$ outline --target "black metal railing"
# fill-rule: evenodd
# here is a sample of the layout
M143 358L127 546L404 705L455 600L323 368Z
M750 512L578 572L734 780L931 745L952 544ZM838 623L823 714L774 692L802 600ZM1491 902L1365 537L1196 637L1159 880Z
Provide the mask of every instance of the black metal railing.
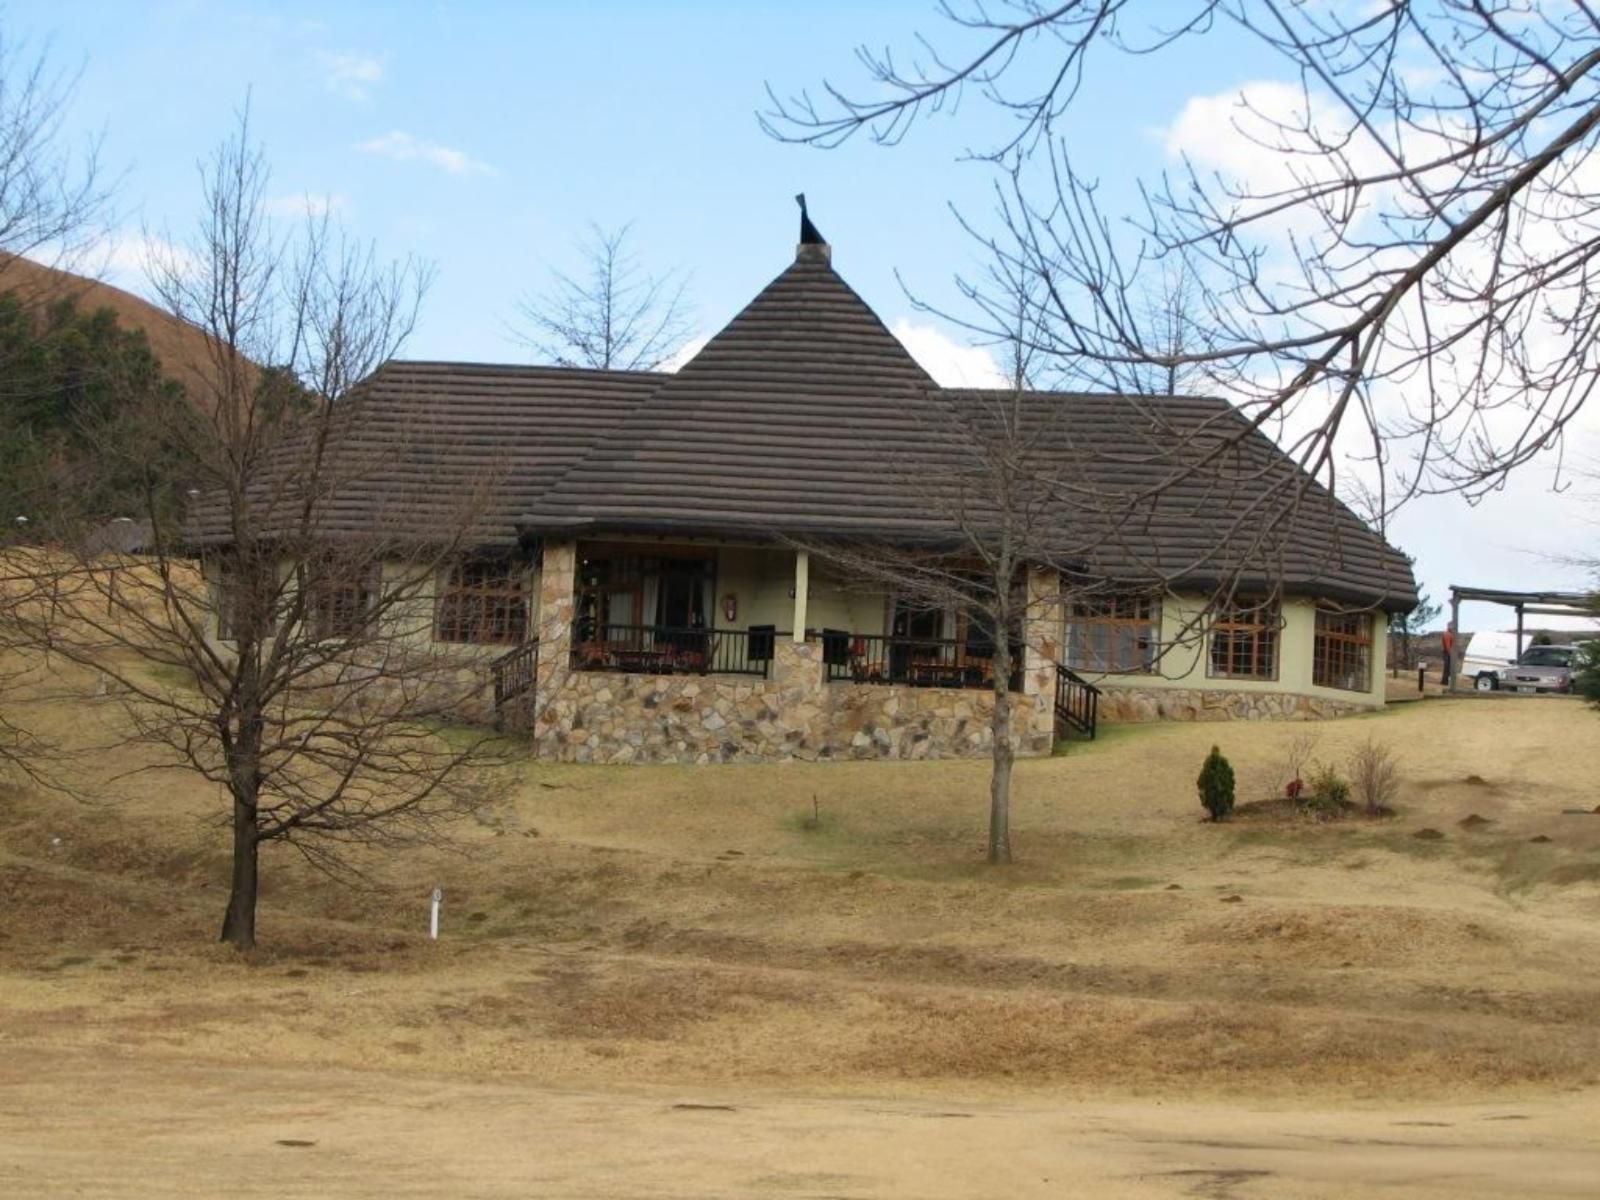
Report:
M856 634L837 630L823 630L822 645L827 680L859 683L952 688L992 688L995 668L993 644L924 637ZM1013 644L1009 690L1022 691L1022 646Z
M497 712L509 701L519 696L533 692L537 676L538 656L538 638L520 643L516 648L494 660L491 665L492 671L495 706Z
M572 667L576 670L652 674L729 674L768 677L778 635L773 627L755 626L745 629L702 629L649 625L600 624L580 617L573 625Z
M1054 707L1055 715L1055 730L1057 738L1064 738L1074 731L1084 734L1091 740L1095 737L1097 728L1099 689L1065 666L1058 666Z

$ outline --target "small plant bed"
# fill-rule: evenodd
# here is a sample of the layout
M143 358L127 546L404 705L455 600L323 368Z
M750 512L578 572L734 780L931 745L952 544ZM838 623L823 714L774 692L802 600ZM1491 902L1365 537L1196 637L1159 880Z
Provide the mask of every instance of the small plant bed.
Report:
M1390 748L1370 738L1355 750L1344 769L1314 758L1315 734L1303 734L1291 742L1280 775L1281 796L1234 805L1234 771L1215 745L1204 763L1197 781L1200 800L1212 823L1234 819L1264 823L1323 823L1356 819L1385 820L1397 815L1390 802L1399 789L1400 771Z

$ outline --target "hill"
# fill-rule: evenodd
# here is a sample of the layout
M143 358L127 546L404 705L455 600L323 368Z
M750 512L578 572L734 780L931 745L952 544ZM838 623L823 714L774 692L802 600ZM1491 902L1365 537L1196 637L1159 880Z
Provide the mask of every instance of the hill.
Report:
M72 299L81 312L89 313L101 308L110 308L122 328L142 331L166 376L184 385L192 400L206 394L200 367L209 357L207 338L199 328L179 320L163 310L123 289L67 271L15 256L0 256L0 292L14 291L28 304L47 305L63 299Z

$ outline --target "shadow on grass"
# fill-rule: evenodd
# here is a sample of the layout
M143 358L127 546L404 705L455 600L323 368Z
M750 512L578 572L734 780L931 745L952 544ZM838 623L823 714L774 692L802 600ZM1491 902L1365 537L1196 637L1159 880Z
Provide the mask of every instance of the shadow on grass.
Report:
M1092 740L1078 735L1056 740L1052 746L1052 757L1080 757L1087 754L1103 753L1137 740L1147 740L1190 726L1191 722L1171 722L1159 721L1100 724L1097 729L1096 737Z

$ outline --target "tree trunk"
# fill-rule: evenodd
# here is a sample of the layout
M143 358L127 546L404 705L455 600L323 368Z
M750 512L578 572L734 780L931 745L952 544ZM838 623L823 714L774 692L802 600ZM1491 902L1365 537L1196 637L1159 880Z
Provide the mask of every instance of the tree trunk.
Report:
M236 800L234 806L232 869L230 893L220 938L242 950L254 948L255 940L256 911L258 888L258 858L259 842L256 834L255 813Z
M991 864L1011 863L1012 859L1009 822L1009 798L1014 755L1011 743L1011 694L1009 690L1009 654L1001 650L996 656L993 715L991 721L992 749L991 802L988 860Z

